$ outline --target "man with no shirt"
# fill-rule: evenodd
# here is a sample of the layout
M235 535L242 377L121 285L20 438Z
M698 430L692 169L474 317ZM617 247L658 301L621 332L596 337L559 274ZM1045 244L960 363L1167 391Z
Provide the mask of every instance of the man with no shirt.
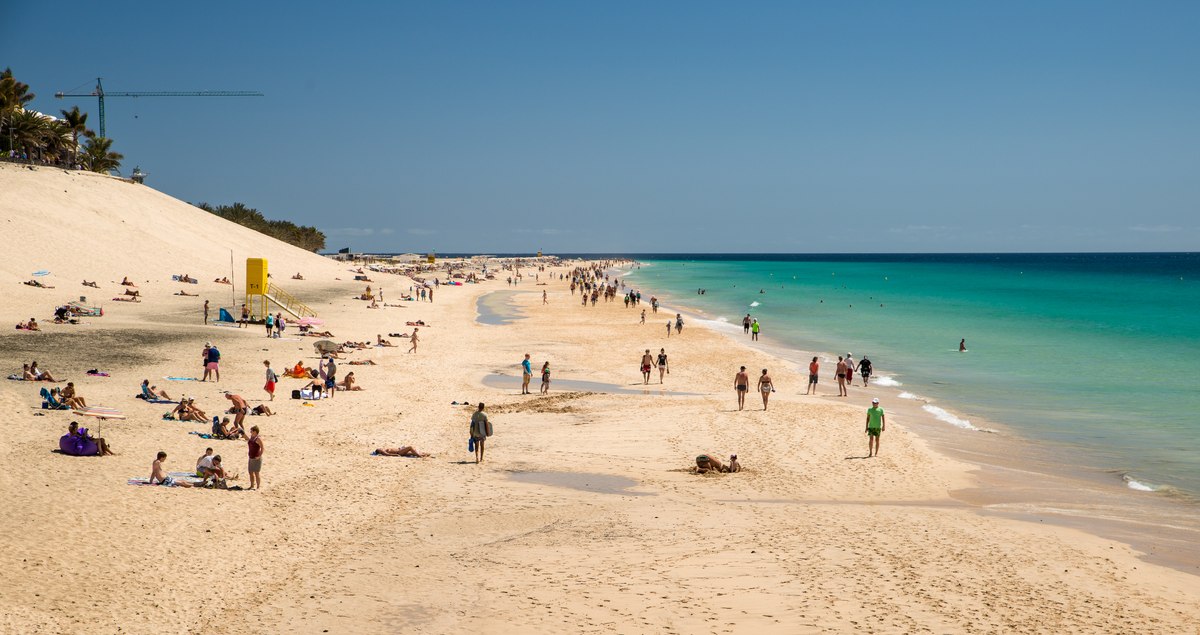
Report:
M745 366L741 366L739 371L735 376L734 388L737 394L738 406L739 411L743 410L746 394L748 390L748 377Z
M648 384L651 372L654 365L654 359L650 352L650 349L645 349L645 353L641 359L640 368L643 375L644 384Z

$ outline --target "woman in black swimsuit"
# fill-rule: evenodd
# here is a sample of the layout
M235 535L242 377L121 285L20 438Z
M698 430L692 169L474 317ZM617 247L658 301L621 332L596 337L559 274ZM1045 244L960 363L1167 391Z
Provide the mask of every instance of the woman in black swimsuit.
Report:
M665 349L660 349L657 359L657 366L660 372L660 384L663 383L664 374L669 374L668 359Z

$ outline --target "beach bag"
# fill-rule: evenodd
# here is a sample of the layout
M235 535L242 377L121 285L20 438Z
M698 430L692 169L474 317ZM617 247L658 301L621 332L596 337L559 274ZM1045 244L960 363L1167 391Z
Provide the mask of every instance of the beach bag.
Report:
M493 426L490 420L485 423L485 436L488 437L492 436L493 432Z
M468 451L470 452L474 452L475 450L475 446L476 442L474 437L469 437L468 447Z
M291 395L292 399L301 399L301 391L297 389L293 390L292 389Z

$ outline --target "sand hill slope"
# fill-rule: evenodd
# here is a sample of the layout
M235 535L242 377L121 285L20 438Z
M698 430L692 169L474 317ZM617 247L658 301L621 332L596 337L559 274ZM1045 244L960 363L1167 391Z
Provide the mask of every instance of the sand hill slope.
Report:
M99 297L115 294L112 283L126 276L139 284L170 285L172 274L190 274L207 286L214 278L231 275L231 249L238 293L247 257L267 257L274 280L287 289L287 279L296 272L328 279L335 275L346 275L344 268L332 261L222 219L151 188L104 175L51 168L0 164L0 222L5 240L5 257L0 260L0 284L4 296L16 296L14 303L0 303L0 317L17 319L23 316L9 316L2 306L28 305L30 300L46 299L50 303L81 294ZM58 294L20 284L41 269L52 272L40 280L56 287ZM104 293L80 286L83 279L100 281Z

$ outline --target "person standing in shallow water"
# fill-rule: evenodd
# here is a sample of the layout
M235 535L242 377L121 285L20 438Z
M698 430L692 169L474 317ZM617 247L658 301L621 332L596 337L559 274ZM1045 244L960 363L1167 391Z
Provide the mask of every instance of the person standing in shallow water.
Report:
M745 366L741 366L739 371L735 376L734 386L737 394L738 406L739 411L743 410L746 394L748 390L748 376Z
M751 326L751 335L752 341L758 341L759 337L760 329L760 325L757 319L753 319Z
M965 338L964 338L960 340L959 348L959 352L966 352Z

